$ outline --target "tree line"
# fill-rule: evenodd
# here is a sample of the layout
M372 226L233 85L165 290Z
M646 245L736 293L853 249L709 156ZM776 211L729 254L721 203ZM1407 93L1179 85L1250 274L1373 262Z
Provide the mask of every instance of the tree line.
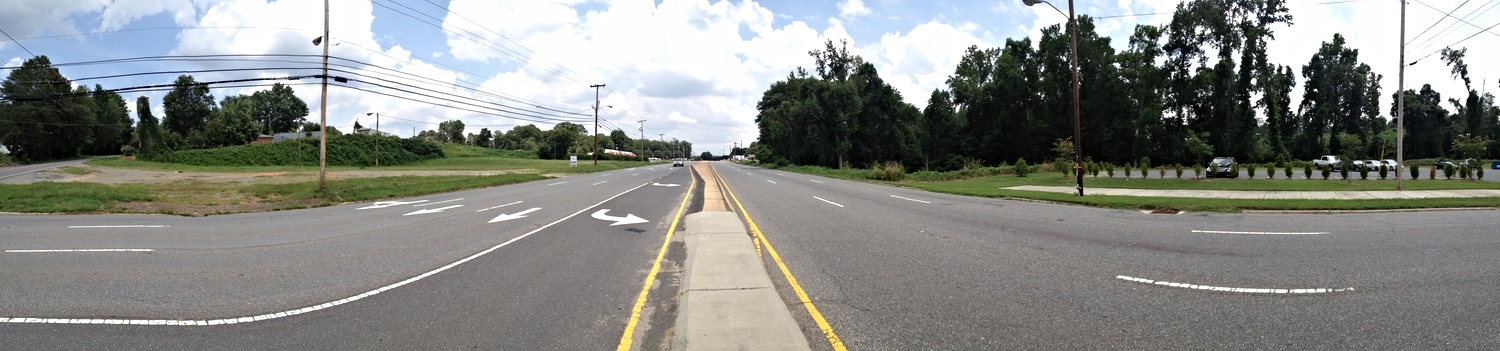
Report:
M1271 64L1265 50L1276 29L1293 24L1283 0L1199 0L1180 3L1165 26L1137 25L1122 51L1111 47L1111 39L1097 33L1091 16L1077 18L1077 44L1083 154L1096 162L1131 163L1144 157L1163 163L1195 164L1210 156L1232 156L1244 162L1281 162L1312 159L1327 154L1356 158L1395 158L1396 92L1389 95L1389 109L1381 109L1381 77L1337 33L1300 67ZM1062 24L1044 28L1040 38L1007 39L999 48L968 47L944 87L933 91L920 111L882 81L872 65L847 52L846 43L825 42L824 48L810 52L815 74L799 68L770 86L757 104L760 138L750 149L759 159L830 167L865 166L888 161L902 162L909 169L953 170L974 162L993 166L1022 159L1041 161L1070 157L1073 131L1073 104L1068 31ZM1447 49L1441 56L1454 78L1465 81L1467 99L1444 99L1428 85L1405 92L1406 157L1411 158L1500 157L1500 113L1491 94L1480 95L1468 76L1463 49Z
M596 138L590 136L586 126L569 122L561 122L545 132L534 124L516 125L508 132L483 128L477 133L464 133L466 125L460 120L452 120L439 123L437 130L425 130L418 133L415 138L490 148L533 152L541 159L567 159L571 156L586 156L594 151ZM668 141L663 140L633 139L623 130L615 129L606 134L597 134L597 146L599 150L610 149L633 152L640 159L686 157L691 151L693 143L675 139ZM610 159L627 159L619 156L609 156Z

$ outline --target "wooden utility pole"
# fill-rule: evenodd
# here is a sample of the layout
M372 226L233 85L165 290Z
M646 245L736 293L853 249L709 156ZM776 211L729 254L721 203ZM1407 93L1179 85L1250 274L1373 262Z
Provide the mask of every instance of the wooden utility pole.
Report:
M596 89L596 102L594 106L594 117L595 121L594 126L594 150L593 155L594 165L597 166L598 156L598 111L600 107L599 100L599 89L606 86L605 84L598 84L589 86Z
M320 149L319 172L319 188L320 192L326 192L326 168L327 132L326 123L327 111L328 69L328 62L330 42L331 40L329 30L329 0L325 0L325 22L324 35L321 37L323 50L322 75L322 102L320 124Z

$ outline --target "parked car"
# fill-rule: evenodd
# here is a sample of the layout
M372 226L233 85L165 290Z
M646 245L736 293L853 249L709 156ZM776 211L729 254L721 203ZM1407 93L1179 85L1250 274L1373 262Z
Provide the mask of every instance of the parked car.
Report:
M1319 170L1326 169L1337 169L1342 166L1342 160L1340 160L1338 156L1332 155L1325 155L1313 161L1314 168Z
M680 167L684 166L684 160L681 158L675 158L673 162L673 167Z
M1362 160L1352 160L1350 166L1350 170L1354 172L1358 172L1362 170L1368 169L1373 170L1376 165L1372 161Z
M1225 177L1232 178L1237 178L1238 173L1235 169L1235 159L1232 157L1216 157L1207 165L1205 174L1206 173L1209 178L1221 178Z
M1399 175L1400 168L1398 164L1395 160L1391 159L1380 160L1381 165L1386 168L1388 172L1395 172Z

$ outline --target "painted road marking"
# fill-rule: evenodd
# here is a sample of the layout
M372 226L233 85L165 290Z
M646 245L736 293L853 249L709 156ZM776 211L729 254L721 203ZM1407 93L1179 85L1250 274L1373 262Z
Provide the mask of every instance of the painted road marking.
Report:
M522 203L524 201L517 201L511 203L495 206L488 208L477 210L476 213L478 212L482 212L487 211L493 209L499 208L516 204Z
M6 253L46 253L69 252L151 252L155 249L33 249L31 250L5 250Z
M418 200L414 201L378 201L369 206L358 208L356 210L370 209L374 209L390 207L395 206L418 203L426 202L429 200Z
M901 199L911 201L928 204L932 202L920 200L894 195L889 195L892 197Z
M166 228L171 226L163 225L98 225L94 226L68 226L68 228L73 229L96 228Z
M620 342L617 347L617 351L628 351L633 345L634 332L640 318L641 313L649 295L650 288L654 285L654 280L657 274L679 222L682 218L687 204L693 194L694 184L690 183L689 188L679 206L678 212L670 226L660 249L658 255L651 268L635 303Z
M640 175L642 173L636 173L631 175L632 177Z
M599 181L601 182L593 183L592 186L596 186L600 184L606 183L608 181Z
M420 210L405 214L403 216L415 215L420 214L426 214L443 212L445 210L459 207L463 207L465 205L454 205L452 206L443 207L439 208L429 209Z
M816 196L814 196L814 198L833 205L840 207L844 207L845 206Z
M756 223L750 216L727 183L723 178L718 178L718 182L729 195L752 232L752 240L758 244L757 250L759 254L759 247L763 246L776 263L803 306L830 344L831 348L836 351L848 351L828 322L818 310L769 241L759 229Z
M564 181L560 182L548 184L548 186L551 186L563 184L567 183L567 181Z
M810 181L821 184L824 184L824 182L816 180L810 180Z
M527 210L526 210L512 214L502 214L489 221L488 223L493 223L505 221L527 217L526 215L530 213L542 209L540 208L532 208Z
M776 184L777 183L768 179L765 181L772 183L772 184Z
M459 199L454 199L441 201L422 204L415 205L412 207L419 207L438 204L457 201L464 200L464 198L457 198Z
M627 213L627 216L623 217L608 216L606 213L611 210L607 209L602 209L592 214L593 218L605 221L612 221L616 223L610 225L613 226L628 224L645 223L649 221L631 214Z
M1211 286L1169 282L1138 278L1120 275L1115 278L1119 279L1149 284L1198 290L1225 292L1249 293L1264 294L1305 294L1328 293L1354 291L1354 287L1342 288L1310 288L1296 289L1274 288L1240 288Z
M1329 234L1329 232L1252 232L1230 231L1197 230L1192 230L1193 233L1216 234L1227 234L1250 235L1322 235Z
M642 185L625 191L579 211L485 250L425 273L371 291L334 301L292 310L269 313L253 316L203 320L93 319L41 318L17 317L0 317L0 323L85 324L138 325L163 326L208 326L255 322L312 312L355 301L406 285L452 268L480 257L560 223L642 187Z

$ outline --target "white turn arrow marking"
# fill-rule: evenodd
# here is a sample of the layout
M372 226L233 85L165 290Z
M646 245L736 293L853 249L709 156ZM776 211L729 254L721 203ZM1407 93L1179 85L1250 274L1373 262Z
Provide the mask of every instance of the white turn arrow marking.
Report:
M376 201L373 205L360 208L356 210L371 209L375 209L417 203L425 202L429 200L418 200L416 201Z
M447 209L458 208L456 207L461 207L464 205L454 205L452 206L429 209L420 210L405 214L404 216L423 214L435 213L442 212Z
M610 209L602 209L592 214L593 218L606 221L612 221L617 222L610 226L615 226L627 224L645 223L649 221L628 213L626 217L616 217L605 215Z
M512 214L502 214L489 221L488 223L492 223L505 221L527 217L525 215L535 211L542 209L540 208L532 208L527 210L526 210Z
M667 184L655 183L650 184L653 186L670 187L677 187L681 185L677 184Z

